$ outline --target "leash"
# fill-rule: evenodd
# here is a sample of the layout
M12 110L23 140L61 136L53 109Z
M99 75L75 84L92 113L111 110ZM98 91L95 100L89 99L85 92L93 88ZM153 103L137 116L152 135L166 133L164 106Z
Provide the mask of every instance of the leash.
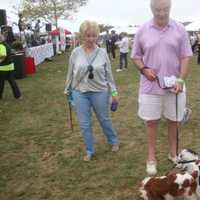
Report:
M73 118L72 113L72 106L70 102L68 100L69 114L69 126L73 134L74 130Z
M188 161L179 161L176 163L180 164L184 164L196 162L195 163L199 160L190 160Z
M179 139L179 135L178 120L178 94L176 94L176 154L178 157L178 153Z

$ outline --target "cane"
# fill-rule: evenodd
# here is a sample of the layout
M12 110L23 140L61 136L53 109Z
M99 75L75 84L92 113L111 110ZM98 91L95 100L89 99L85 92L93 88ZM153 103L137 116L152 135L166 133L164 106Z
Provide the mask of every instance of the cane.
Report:
M73 120L72 111L72 106L70 101L68 99L68 107L69 111L68 118L68 123L70 130L71 128L72 134L74 130Z

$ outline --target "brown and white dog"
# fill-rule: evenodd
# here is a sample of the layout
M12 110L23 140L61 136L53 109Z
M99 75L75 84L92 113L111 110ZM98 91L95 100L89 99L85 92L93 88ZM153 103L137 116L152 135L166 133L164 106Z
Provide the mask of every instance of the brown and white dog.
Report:
M170 174L166 176L156 177L149 177L145 178L142 182L142 184L139 190L139 199L142 200L173 200L177 197L192 197L193 193L195 193L197 185L196 180L198 174L197 170L190 175L188 172L174 174Z
M179 168L179 170L173 170L169 172L166 176L156 177L148 177L143 180L141 184L141 186L139 190L139 199L142 200L173 200L177 198L177 197L181 197L185 199L186 200L200 200L200 165L200 161L197 154L193 151L189 149L183 149L178 156L178 161L177 168Z

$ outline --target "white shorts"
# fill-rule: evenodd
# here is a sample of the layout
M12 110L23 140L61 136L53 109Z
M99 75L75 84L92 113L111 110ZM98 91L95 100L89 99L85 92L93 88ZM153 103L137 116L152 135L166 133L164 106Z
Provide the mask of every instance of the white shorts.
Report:
M172 121L180 121L182 120L184 115L184 111L186 107L186 93L185 91L180 93L177 95L177 107L176 106L176 95L170 92L165 95L156 95L140 94L139 97L138 101L139 105L138 116L142 119L146 121L152 120L156 120L160 119L163 114L165 118L166 118ZM177 108L177 112L176 109L176 107Z

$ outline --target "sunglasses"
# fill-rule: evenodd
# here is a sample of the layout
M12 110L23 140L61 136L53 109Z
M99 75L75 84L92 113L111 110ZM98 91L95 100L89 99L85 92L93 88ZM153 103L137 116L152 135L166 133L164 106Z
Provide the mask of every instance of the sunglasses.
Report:
M93 79L94 77L93 71L93 67L94 66L90 65L88 67L89 74L88 77L89 79Z

